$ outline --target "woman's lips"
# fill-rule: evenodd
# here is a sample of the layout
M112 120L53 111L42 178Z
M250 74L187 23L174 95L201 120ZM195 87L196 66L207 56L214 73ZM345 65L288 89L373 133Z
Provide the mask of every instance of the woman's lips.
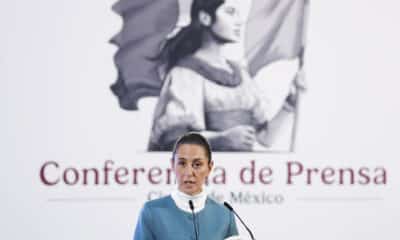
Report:
M184 181L184 184L187 185L194 185L195 183L195 181Z

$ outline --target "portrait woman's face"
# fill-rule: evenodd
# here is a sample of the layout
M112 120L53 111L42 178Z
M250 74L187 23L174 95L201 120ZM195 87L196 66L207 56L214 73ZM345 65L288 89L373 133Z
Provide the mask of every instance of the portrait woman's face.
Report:
M241 39L242 31L243 20L240 13L238 5L234 1L230 0L226 0L216 11L216 17L215 21L211 26L211 31L222 39L226 40L228 42L236 42Z
M212 170L213 164L208 158L206 154L206 151L203 146L195 144L182 144L177 148L173 161L173 168L176 176L178 187L180 191L189 195L194 195L200 193L204 184L206 179Z

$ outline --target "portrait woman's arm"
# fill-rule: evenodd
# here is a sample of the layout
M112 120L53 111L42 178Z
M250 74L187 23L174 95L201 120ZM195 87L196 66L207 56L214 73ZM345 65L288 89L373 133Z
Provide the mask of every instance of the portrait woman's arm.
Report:
M178 137L190 131L195 131L199 132L205 130L204 95L203 80L190 70L182 67L174 67L169 73L165 80L154 115L154 120L150 142L160 146L167 146L168 149L162 149L165 150L170 150Z
M256 132L255 128L249 125L239 125L228 129L224 131L202 131L201 134L207 138L214 150L223 151L251 151L254 143L256 140L255 136Z

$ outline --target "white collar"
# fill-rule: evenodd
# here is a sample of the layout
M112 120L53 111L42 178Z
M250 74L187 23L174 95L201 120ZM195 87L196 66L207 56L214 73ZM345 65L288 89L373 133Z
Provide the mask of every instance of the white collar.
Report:
M206 200L207 199L207 195L205 190L195 195L189 195L182 192L177 189L171 193L171 196L175 203L178 208L186 212L191 213L193 212L190 208L189 204L189 200L192 200L194 207L194 212L196 213L204 209Z

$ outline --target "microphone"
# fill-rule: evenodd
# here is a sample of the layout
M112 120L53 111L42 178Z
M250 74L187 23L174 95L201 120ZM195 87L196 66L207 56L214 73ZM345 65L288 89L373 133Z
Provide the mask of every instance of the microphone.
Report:
M230 210L230 211L234 213L234 214L240 221L245 228L248 232L250 235L252 240L255 240L254 236L250 229L248 227L240 217L235 211L231 205L229 203L225 202L224 201L224 206Z
M194 206L193 201L191 200L189 200L189 206L192 212L193 219L193 223L195 232L196 240L198 240L198 232L196 223L195 219Z

